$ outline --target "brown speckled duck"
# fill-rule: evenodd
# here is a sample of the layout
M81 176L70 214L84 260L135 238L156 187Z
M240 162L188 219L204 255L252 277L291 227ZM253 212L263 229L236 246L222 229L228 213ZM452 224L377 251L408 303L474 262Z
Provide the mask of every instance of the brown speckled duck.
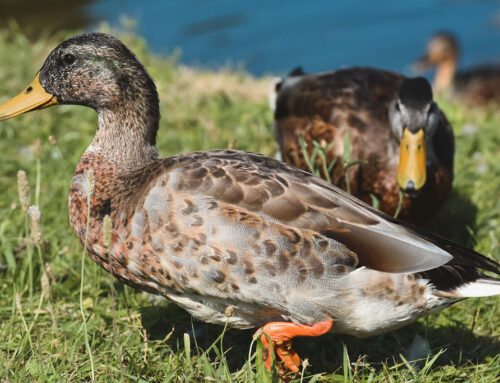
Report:
M434 90L439 93L448 91L451 97L462 101L472 107L483 106L491 103L496 104L500 103L500 64L493 65L493 64L480 66L463 71L457 72L460 50L459 43L456 37L450 32L435 34L428 43L426 53L415 65L416 70L423 70L435 67L436 71L433 83Z
M431 87L425 78L405 78L397 73L370 68L356 67L317 74L306 74L297 69L277 84L274 131L277 144L283 160L304 170L310 170L297 136L302 136L308 147L308 155L312 154L314 141L330 146L326 154L327 163L338 160L329 173L332 183L347 190L343 163L345 131L349 133L351 158L363 161L362 165L349 167L350 193L370 204L374 196L378 199L380 210L394 216L400 201L400 189L405 193L399 218L415 223L423 223L435 213L447 197L451 189L453 174L454 139L452 130L445 116L433 100ZM322 170L321 159L317 156L318 167Z
M467 297L500 294L500 281L484 275L481 269L500 275L499 265L474 251L394 220L323 180L279 161L257 154L231 150L216 150L191 153L160 159L155 144L159 118L158 96L153 81L134 55L116 38L104 34L84 34L67 40L53 50L33 82L17 97L0 106L0 120L55 104L75 104L89 106L98 112L98 131L77 166L69 197L70 222L83 244L87 222L88 172L93 170L95 186L90 196L88 251L93 260L109 272L111 261L114 275L126 284L169 299L203 321L241 328L262 327L274 344L274 350L289 370L297 371L301 359L291 348L291 339L297 336L317 336L331 331L359 336L369 336L392 330ZM103 244L102 228L105 215L110 215L113 225L112 246L109 259ZM229 319L224 315L228 305L234 310ZM267 338L263 336L264 345L270 350ZM268 351L267 367L272 365Z

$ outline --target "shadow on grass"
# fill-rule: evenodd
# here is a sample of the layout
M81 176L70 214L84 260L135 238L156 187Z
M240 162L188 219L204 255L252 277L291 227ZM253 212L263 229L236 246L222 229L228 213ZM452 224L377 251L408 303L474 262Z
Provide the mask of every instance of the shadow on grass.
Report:
M488 358L500 355L500 340L493 337L477 335L460 323L451 326L435 327L426 326L425 323L417 322L396 331L370 338L360 339L348 336L329 334L316 339L306 338L298 338L294 340L294 348L302 358L308 358L311 364L309 373L332 372L341 369L343 361L343 343L347 348L351 362L355 362L359 357L366 356L365 362L377 370L382 370L382 363L386 363L390 366L401 362L400 353L408 359L408 351L417 334L428 341L434 355L442 349L446 350L433 366L452 365L456 366L483 361ZM175 348L176 344L183 348L183 333L195 334L196 342L201 350L207 349L222 332L222 327L203 323L194 319L186 312L173 304L162 306L150 306L142 309L142 325L146 329L149 339L162 340L175 327L174 333L168 343ZM247 360L251 341L255 330L245 330L229 329L224 336L224 348L227 352L227 361L232 372L241 368ZM418 357L424 358L425 354Z
M432 367L449 365L458 366L473 363L483 362L492 357L497 356L500 352L500 340L494 337L483 336L474 334L471 330L460 324L454 326L434 327L427 327L422 323L418 322L395 331L371 338L362 339L346 336L336 336L330 333L320 342L314 344L310 341L302 339L295 342L295 347L299 355L307 356L312 364L311 372L332 371L341 367L343 359L343 351L342 344L345 343L350 357L351 362L355 362L358 358L366 356L365 362L369 364L379 372L382 368L382 362L390 366L401 362L400 353L409 360L409 350L417 334L428 341L433 356L441 350L446 350ZM416 357L425 359L426 355L420 355Z
M213 325L202 322L194 318L184 310L174 304L166 304L163 306L150 306L141 308L141 322L148 335L148 339L155 340L162 340L174 329L173 335L168 342L175 351L177 343L181 349L183 346L183 334L188 332L191 336L191 348L195 348L194 343L196 342L201 351L208 349L220 334L222 333L223 327L218 325ZM230 369L233 371L242 367L247 360L251 341L256 329L244 330L228 329L224 337L224 350L227 351L227 359ZM215 360L215 355L213 355L213 360ZM193 338L194 333L195 340Z
M470 234L476 232L476 217L478 209L469 198L455 189L451 193L449 198L429 223L425 225L425 228L457 243L470 247L475 246L475 238Z

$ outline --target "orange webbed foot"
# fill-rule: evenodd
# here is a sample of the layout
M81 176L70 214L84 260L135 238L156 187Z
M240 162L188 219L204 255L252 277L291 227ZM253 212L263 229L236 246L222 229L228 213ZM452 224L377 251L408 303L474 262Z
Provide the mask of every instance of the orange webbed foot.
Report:
M271 322L266 324L262 329L261 341L267 352L265 366L269 370L271 370L271 354L272 350L266 335L270 338L276 355L283 364L286 369L293 372L298 372L301 361L299 356L292 348L292 338L299 336L320 336L328 332L332 328L333 321L330 319L311 325L305 325L289 322ZM281 376L284 371L280 371Z

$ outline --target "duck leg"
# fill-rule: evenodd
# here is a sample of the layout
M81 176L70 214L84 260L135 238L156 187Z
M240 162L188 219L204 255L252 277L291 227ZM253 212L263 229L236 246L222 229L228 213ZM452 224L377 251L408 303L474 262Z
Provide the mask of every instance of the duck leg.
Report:
M312 325L304 325L291 322L270 322L263 326L262 331L261 340L264 347L267 351L265 366L269 371L271 368L271 347L265 334L268 335L273 345L276 355L282 362L287 369L293 372L298 372L301 361L299 356L292 348L292 338L299 336L320 336L328 332L331 329L333 322L332 318Z

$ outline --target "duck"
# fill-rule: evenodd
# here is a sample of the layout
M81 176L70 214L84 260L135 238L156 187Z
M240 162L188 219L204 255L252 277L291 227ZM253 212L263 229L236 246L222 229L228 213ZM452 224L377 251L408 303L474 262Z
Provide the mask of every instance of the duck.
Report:
M82 105L94 109L98 115L98 128L92 141L78 162L69 193L70 224L91 258L105 270L127 285L166 298L202 321L241 329L260 328L266 355L265 366L271 370L271 353L275 352L285 374L299 371L300 358L290 344L296 336L319 336L330 331L362 337L371 336L401 327L431 312L439 310L465 298L500 294L500 265L475 251L388 216L320 178L278 160L254 153L235 150L208 150L160 158L156 146L159 123L159 99L153 80L134 54L114 36L91 32L66 39L51 52L34 80L16 97L0 105L0 121L58 104ZM112 232L109 246L104 243L102 223L111 220Z
M428 42L425 54L414 65L415 70L420 72L436 68L436 73L433 82L433 87L436 93L448 93L452 99L463 102L470 107L480 107L492 104L496 104L500 103L500 64L486 64L468 69L464 71L457 71L460 53L460 45L458 39L453 33L447 32L441 32L435 34Z
M311 171L311 158L316 146L323 145L327 167L319 155L314 159L322 177L343 188L370 205L376 200L379 209L388 214L399 218L415 224L425 224L439 209L450 194L453 179L454 137L452 128L445 115L433 99L432 87L424 77L407 78L397 73L369 67L351 67L338 70L312 74L306 74L301 68L297 68L280 81L276 82L273 131L280 157L286 162L307 171ZM348 168L346 177L345 153L344 149L346 134L350 147L348 156L358 164Z

